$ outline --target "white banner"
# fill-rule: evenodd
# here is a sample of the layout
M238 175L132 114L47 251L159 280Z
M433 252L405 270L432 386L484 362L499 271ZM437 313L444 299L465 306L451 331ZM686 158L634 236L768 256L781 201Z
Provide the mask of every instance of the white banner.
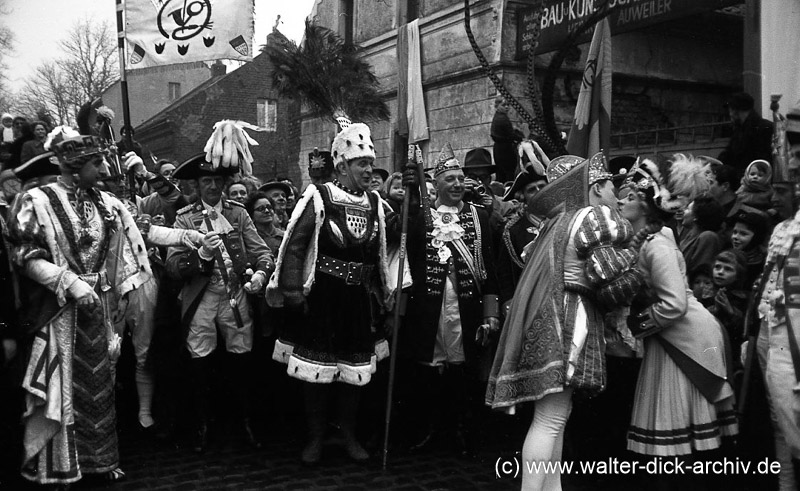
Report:
M252 60L254 23L253 17L254 7L253 0L125 0L127 54L126 69L134 69L171 64L222 59L232 59L248 61Z

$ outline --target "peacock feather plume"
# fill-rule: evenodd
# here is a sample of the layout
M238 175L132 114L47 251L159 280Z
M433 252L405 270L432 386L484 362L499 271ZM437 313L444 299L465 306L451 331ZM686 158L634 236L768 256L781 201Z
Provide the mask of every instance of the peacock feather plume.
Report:
M303 42L299 45L285 38L275 44L269 44L263 48L274 65L273 85L281 95L303 102L313 111L316 116L348 119L356 121L386 120L389 116L389 108L379 95L379 83L368 64L361 58L362 50L356 44L347 43L332 31L307 20Z

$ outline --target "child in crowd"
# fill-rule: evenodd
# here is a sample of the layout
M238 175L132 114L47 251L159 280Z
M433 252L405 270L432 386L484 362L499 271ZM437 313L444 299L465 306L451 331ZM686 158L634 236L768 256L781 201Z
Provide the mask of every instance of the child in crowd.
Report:
M746 263L746 273L742 283L743 289L749 291L763 270L766 258L766 242L770 233L770 219L768 213L743 204L728 220L728 224L731 231L731 245L733 249L742 253Z
M741 369L740 354L741 345L743 340L743 330L745 310L749 299L748 291L742 290L742 282L746 273L746 262L742 253L731 249L727 249L716 256L713 268L712 278L716 291L713 304L708 308L718 319L727 333L732 353L733 369L737 370Z
M392 208L396 212L400 212L405 195L405 189L402 183L402 173L398 172L394 172L389 176L384 185L385 196L385 200Z
M767 211L771 206L772 191L771 182L772 171L769 162L762 160L755 160L749 164L741 181L741 185L736 192L737 196L737 204L741 204L748 205L763 211Z
M712 277L712 265L707 263L698 266L689 273L689 284L696 299L707 308L713 304L716 291Z
M700 196L691 203L685 210L682 224L686 229L682 234L679 246L685 260L687 271L691 271L701 264L712 263L715 257L722 249L722 242L718 234L725 219L725 212L722 206L715 198L708 196Z

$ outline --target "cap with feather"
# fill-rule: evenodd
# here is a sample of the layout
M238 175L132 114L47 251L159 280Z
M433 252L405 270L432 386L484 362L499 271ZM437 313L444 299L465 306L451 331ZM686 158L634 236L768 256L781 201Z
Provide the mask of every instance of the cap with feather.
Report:
M233 175L240 172L246 176L252 175L252 164L254 160L249 148L250 144L259 145L245 130L266 131L264 129L243 121L223 120L214 124L212 134L206 143L202 153L192 156L177 167L172 177L176 179L195 179L202 175Z
M680 154L675 154L668 160L662 160L658 163L653 159L639 157L633 167L628 173L623 187L630 187L634 189L647 201L661 211L672 214L683 209L697 197L706 193L710 187L701 160L690 155Z

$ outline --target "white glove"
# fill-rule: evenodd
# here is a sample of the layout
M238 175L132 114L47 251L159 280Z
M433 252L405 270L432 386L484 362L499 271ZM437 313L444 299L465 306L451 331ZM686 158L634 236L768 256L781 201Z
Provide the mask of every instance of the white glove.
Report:
M127 173L133 171L135 175L140 176L144 176L147 174L147 170L145 169L143 159L134 152L133 151L126 153L123 157L123 164Z
M252 274L251 279L244 286L245 291L248 293L256 293L260 291L266 282L266 275L261 271L257 271L256 273L252 273L252 270L248 269L246 273L249 272Z

